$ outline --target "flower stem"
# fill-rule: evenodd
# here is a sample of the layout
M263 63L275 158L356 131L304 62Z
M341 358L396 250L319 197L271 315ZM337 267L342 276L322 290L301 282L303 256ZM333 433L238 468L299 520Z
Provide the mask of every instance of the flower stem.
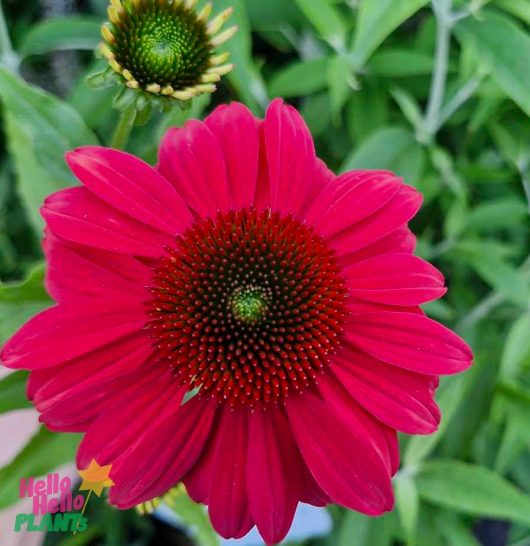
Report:
M451 18L452 0L439 0L434 5L434 11L436 18L437 26L435 60L435 66L432 80L430 93L425 116L425 129L428 135L432 136L436 129L444 99L447 80L447 76L449 60L451 32L452 24Z
M136 109L133 105L122 111L110 145L113 148L122 150L126 147L133 129L136 116Z

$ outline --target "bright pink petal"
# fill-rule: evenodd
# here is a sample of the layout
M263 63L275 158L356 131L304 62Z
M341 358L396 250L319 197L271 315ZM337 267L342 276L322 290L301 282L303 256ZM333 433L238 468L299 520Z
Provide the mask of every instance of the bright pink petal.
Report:
M345 255L342 255L338 258L339 264L345 267L367 259L383 254L395 253L402 254L413 254L416 247L416 238L407 226L402 226L386 236L356 251Z
M264 123L264 129L270 188L270 204L273 210L285 213L298 211L304 200L308 181L314 177L316 160L313 139L302 117L293 107L284 105L282 99L275 99L269 106Z
M409 254L384 254L360 262L343 270L347 283L349 294L359 299L391 305L419 305L441 297L446 291L443 277L437 269L424 260Z
M304 392L302 395L288 398L286 404L290 423L303 457L317 482L333 501L352 509L371 515L377 515L391 509L393 504L393 497L389 473L384 462L367 442L365 434L361 434L357 428L353 427L337 411L334 407L308 392Z
M437 429L440 419L440 412L433 398L434 390L437 383L432 376L423 375L383 363L363 353L350 351L333 358L335 364L332 368L339 381L352 397L356 400L368 411L385 424L402 432L410 434L428 434L433 432Z
M240 538L249 532L254 523L250 513L247 489L247 481L246 472L249 441L249 428L248 417L246 409L234 409L226 406L221 409L222 413L219 428L220 440L217 450L211 476L211 490L209 498L209 513L211 521L216 531L224 538Z
M347 341L353 346L384 362L417 372L434 375L452 374L465 370L472 364L472 352L463 340L450 330L433 320L421 315L402 312L384 312L358 313L350 315L346 335Z
M267 544L275 544L281 542L290 528L298 502L301 476L300 470L302 462L289 425L282 411L276 408L265 410L258 409L250 418L250 433L247 474L250 510L260 533Z
M216 408L216 401L206 401L195 397L175 409L158 427L153 426L143 435L141 444L133 451L117 459L114 463L117 468L112 477L119 485L112 488L110 492L110 502L122 509L130 507L163 494L181 480L184 474L188 471L198 458L208 437ZM139 476L139 480L131 480L130 476Z
M258 169L255 195L254 200L255 206L257 210L262 210L270 207L270 186L267 153L265 139L264 123L262 121L258 126L259 149L258 164Z
M314 201L306 215L306 220L309 225L314 225L319 233L324 236L330 236L356 224L380 209L394 197L402 185L401 180L391 173L384 171L352 171L341 176L326 186Z
M255 118L247 107L239 103L232 103L218 107L211 115L206 118L205 123L216 138L223 152L226 168L229 199L229 205L236 210L253 205L256 188L258 168L259 147L258 126L259 121Z
M321 395L325 402L334 408L337 414L359 438L363 438L363 443L361 447L366 451L371 451L379 457L383 463L389 476L392 474L393 466L392 452L389 448L389 438L385 433L385 429L389 428L371 415L349 395L347 391L337 380L333 374L328 373L320 377L318 387Z
M152 360L154 350L143 334L136 334L60 365L33 371L28 382L28 396L41 414L40 420L46 423L48 427L54 430L73 431L84 431L91 422L120 396L124 385L127 385L131 373L143 367L153 365Z
M141 263L133 257L123 254L118 254L103 250L75 244L56 236L52 232L47 231L44 243L44 248L47 262L46 275L46 287L49 294L58 303L73 301L94 299L93 297L119 299L143 299L147 296L146 287L149 283L153 274L152 270Z
M403 185L393 197L383 206L373 213L346 229L329 237L328 242L337 252L339 256L351 254L383 238L404 225L416 214L420 207L422 199L420 194L413 188Z
M141 160L129 154L116 150L100 147L83 147L67 154L67 161L74 174L87 188L113 207L143 223L172 235L180 233L193 221L190 211L172 185L153 168Z
M161 143L159 161L159 170L173 185L189 207L203 218L214 217L218 211L227 211L230 205L228 181L226 177L227 169L221 147L217 139L207 125L196 120L192 120L187 122L184 128L175 128L169 130Z
M0 359L3 365L10 368L38 369L59 364L90 352L132 334L142 330L146 319L142 306L132 302L128 305L122 301L118 306L115 301L106 302L102 301L97 304L89 303L62 304L43 311L26 323L4 346L0 355Z
M91 424L79 447L77 455L77 466L85 469L93 458L101 465L113 464L111 477L119 471L122 462L129 454L142 460L141 446L145 446L144 439L148 430L155 429L177 410L182 400L185 390L174 379L172 370L167 366L154 364L141 370L137 370L130 375L128 383L123 385L112 405ZM115 484L120 488L125 485L121 480ZM139 479L138 475L134 473L134 480ZM120 464L113 465L119 458Z
M120 253L157 258L164 253L164 245L173 245L174 237L141 223L122 213L98 198L84 187L76 187L59 191L47 198L41 212L51 231L67 240Z

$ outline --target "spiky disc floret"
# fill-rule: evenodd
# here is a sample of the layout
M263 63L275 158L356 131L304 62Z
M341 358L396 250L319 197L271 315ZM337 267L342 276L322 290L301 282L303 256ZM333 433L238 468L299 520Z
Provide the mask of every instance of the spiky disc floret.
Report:
M196 0L112 0L108 10L109 22L103 25L102 34L105 41L100 48L113 70L122 76L129 88L142 90L154 95L160 95L180 100L188 100L197 95L214 91L216 82L234 66L226 63L228 54L215 54L215 48L235 34L236 26L219 33L220 29L232 13L232 9L227 9L208 23L208 18L212 8L211 2L198 14L194 9Z
M177 239L176 245L158 265L151 290L155 298L149 302L151 320L148 325L163 358L172 363L178 380L191 389L199 388L199 396L218 398L232 404L279 403L291 392L300 391L315 384L319 373L327 366L330 354L337 348L345 315L345 287L333 254L324 241L309 228L288 216L248 209L219 215L215 219L199 222Z

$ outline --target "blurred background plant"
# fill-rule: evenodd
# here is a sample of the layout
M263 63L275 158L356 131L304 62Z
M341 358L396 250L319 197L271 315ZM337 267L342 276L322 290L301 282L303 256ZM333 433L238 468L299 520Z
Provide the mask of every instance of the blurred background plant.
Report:
M197 98L190 109L154 115L147 124L134 130L128 149L154 163L160 136L169 125L182 125L189 117L201 117L222 101L239 100L261 115L270 98L280 95L300 108L314 135L319 155L337 172L349 169L376 168L394 170L423 193L426 204L412 226L419 238L419 253L439 266L446 275L450 293L443 301L426 306L427 313L453 327L473 345L477 364L465 375L443 379L437 398L444 414L440 431L431 437L402 438L402 466L395 480L397 499L395 512L375 520L332 506L333 530L326 536L289 544L319 546L383 546L395 544L410 546L530 545L530 22L530 0L214 0L215 12L234 6L239 33L226 45L237 68L223 80L216 95ZM81 144L108 143L118 118L112 107L113 89L93 90L86 79L105 65L93 57L108 1L102 0L3 0L3 15L0 19L0 115L2 119L0 184L0 343L26 319L51 304L42 287L41 220L37 211L45 195L74 182L63 161L63 152ZM46 544L192 544L182 535L174 536L133 512L121 513L94 502L89 532L75 537L49 537ZM16 501L19 477L45 473L73 458L77 437L40 431L0 474L0 509ZM25 372L17 372L0 381L0 413L28 407L25 397ZM202 546L219 543L196 507L183 501L175 510L197 530L194 540Z

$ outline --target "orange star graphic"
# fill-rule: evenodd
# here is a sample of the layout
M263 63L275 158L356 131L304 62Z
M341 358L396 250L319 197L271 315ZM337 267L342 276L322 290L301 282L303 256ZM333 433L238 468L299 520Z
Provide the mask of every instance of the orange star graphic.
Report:
M77 471L83 480L79 488L80 491L88 490L95 493L99 497L105 487L110 487L114 485L114 483L109 477L112 465L100 466L95 459L92 459L88 467L84 470Z

